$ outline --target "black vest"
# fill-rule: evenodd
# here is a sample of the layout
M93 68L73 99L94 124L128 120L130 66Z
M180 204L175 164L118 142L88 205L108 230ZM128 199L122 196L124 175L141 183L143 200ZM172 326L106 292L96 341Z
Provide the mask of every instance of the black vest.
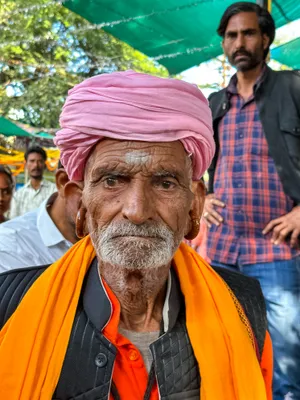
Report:
M97 263L94 261L85 279L72 330L63 366L58 384L53 396L54 400L108 400L111 392L115 400L120 399L116 387L112 381L113 367L117 350L103 335L101 331L110 316L110 303L107 298L98 275ZM156 379L158 386L161 400L199 400L200 394L201 376L186 329L185 318L185 307L184 302L175 273L172 273L172 288L169 301L169 328L167 332L162 334L150 347L154 360L149 376L148 386L144 399L149 399L151 388ZM255 280L234 272L219 268L214 268L230 287L242 305L249 320L256 338L260 355L263 348L267 324L265 306L259 283ZM42 274L47 267L35 267L26 269L9 271L0 275L0 329L4 325L34 281ZM93 307L96 298L99 307ZM121 400L130 400L130 392L127 397Z

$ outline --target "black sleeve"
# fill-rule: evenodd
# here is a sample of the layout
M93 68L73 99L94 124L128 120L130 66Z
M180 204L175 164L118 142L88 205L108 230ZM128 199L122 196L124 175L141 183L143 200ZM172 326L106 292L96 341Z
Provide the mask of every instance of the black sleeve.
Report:
M207 194L210 194L214 192L213 185L214 187L214 179L216 166L218 157L219 149L218 135L217 133L218 125L218 121L214 121L213 127L214 131L214 138L216 146L216 151L211 164L208 169L208 177L209 177L207 190ZM218 96L217 95L221 92L214 92L209 95L208 100L211 110L213 110L216 105L216 101L218 101Z
M33 283L44 271L46 267L37 267L33 268L29 268L14 270L0 274L0 330L6 322L14 312L20 302L27 291Z

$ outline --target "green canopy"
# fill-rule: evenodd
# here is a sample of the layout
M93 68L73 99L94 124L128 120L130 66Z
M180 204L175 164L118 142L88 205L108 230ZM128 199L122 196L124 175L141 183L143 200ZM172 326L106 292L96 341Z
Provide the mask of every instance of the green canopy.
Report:
M172 75L215 57L222 53L220 39L217 35L216 31L221 15L228 6L235 1L229 0L89 0L66 0L63 5L95 24L99 24L103 29L165 66ZM300 0L273 0L272 12L277 28L293 20L300 18Z
M28 132L24 130L9 120L3 117L0 117L0 134L7 136L11 136L28 137L32 137L32 135Z
M300 69L300 37L293 40L275 48L271 50L271 57L276 60L283 64L288 66L294 69Z
M40 131L42 132L38 132L32 135L34 136L34 137L42 139L51 139L51 141L54 137L54 135L52 135L47 132Z

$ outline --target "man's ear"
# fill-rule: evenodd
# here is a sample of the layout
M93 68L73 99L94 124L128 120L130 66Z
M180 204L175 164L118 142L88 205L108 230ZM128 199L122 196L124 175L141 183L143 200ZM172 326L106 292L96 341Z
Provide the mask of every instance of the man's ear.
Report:
M206 189L203 181L201 180L199 181L193 181L192 184L192 191L194 194L194 198L192 202L190 213L191 219L199 219L201 218L204 206L205 199L206 193Z
M69 181L61 188L62 192L62 197L64 197L66 206L71 217L75 224L77 214L79 209L80 209L82 200L83 182L79 181Z
M58 191L60 196L64 198L64 189L65 185L70 181L66 172L63 168L59 168L61 169L58 169L55 175L56 184L57 190Z
M263 43L263 47L265 51L268 47L270 43L270 38L265 34L263 34L262 37Z
M200 219L202 215L206 193L206 189L203 180L199 181L193 181L191 189L194 195L194 199L193 199L189 213L189 217L186 229L185 236L186 240L192 240L196 238L199 232L200 228Z

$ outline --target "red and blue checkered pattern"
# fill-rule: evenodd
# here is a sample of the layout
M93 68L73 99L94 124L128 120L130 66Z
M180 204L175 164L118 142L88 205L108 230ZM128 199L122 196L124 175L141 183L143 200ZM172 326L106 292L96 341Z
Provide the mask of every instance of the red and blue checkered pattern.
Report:
M214 192L217 198L225 203L226 207L220 211L224 219L223 223L218 227L214 225L208 230L207 254L212 261L235 265L255 264L290 259L298 254L297 250L291 249L287 243L279 245L273 245L270 241L271 234L264 236L262 231L269 221L290 212L293 207L293 201L285 194L273 160L270 156L267 143L259 117L259 113L253 96L246 101L237 93L236 84L236 76L234 76L227 89L229 93L231 105L230 109L219 124L220 151L217 164L214 183ZM255 88L259 86L263 79L263 75L256 83Z

